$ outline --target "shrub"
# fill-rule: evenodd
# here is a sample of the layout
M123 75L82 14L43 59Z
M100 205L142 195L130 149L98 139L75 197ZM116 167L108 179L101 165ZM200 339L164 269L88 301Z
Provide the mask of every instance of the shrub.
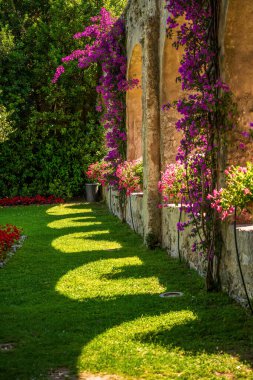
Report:
M14 9L8 1L1 2L0 23L0 114L5 116L0 123L0 139L1 143L0 166L0 197L20 195L25 196L33 196L37 194L64 196L78 195L82 193L84 179L83 166L102 158L105 154L103 146L104 130L99 121L95 107L97 96L96 89L99 68L95 64L83 73L70 63L68 73L56 87L51 84L54 69L62 56L70 50L81 47L81 43L70 37L88 23L89 18L99 12L99 3L88 0L26 1L16 2ZM6 134L9 124L15 132L6 140Z

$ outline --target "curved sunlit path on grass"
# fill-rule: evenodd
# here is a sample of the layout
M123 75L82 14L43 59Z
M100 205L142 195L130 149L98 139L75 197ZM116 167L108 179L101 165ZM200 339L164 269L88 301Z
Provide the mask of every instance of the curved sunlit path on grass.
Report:
M102 230L98 232L97 231L83 232L75 233L62 236L56 239L52 242L52 246L56 249L64 253L80 253L92 251L115 249L121 248L121 244L116 241L110 239L110 230Z
M65 205L17 207L0 209L0 224L12 223L23 228L24 234L28 236L23 246L0 272L0 380L13 380L88 379L88 373L95 376L112 375L111 379L227 379L253 379L253 318L224 294L206 294L203 280L183 264L168 258L163 250L150 251L143 246L142 239L108 212L102 204L80 204L74 203ZM166 291L180 291L184 293L184 297L168 299L160 298L159 294Z
M104 299L122 295L147 294L157 294L161 293L165 290L164 286L161 286L157 277L151 277L140 276L139 278L135 278L134 274L131 277L131 267L135 273L137 268L143 264L138 257L126 257L122 258L100 260L80 267L68 273L60 279L56 286L56 290L60 293L72 299L84 300L90 298L100 298ZM128 274L124 276L126 269L128 269Z

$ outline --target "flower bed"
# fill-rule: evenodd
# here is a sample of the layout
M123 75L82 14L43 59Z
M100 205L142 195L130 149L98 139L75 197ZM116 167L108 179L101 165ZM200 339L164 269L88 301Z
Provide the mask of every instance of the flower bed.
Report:
M5 260L8 253L14 244L20 240L22 230L14 225L8 224L4 226L0 226L0 263L4 261Z
M39 195L37 195L33 197L26 197L18 196L11 198L4 198L0 199L0 206L13 206L20 205L45 204L53 204L64 203L63 199L58 197L58 198L52 195L48 197L46 197Z

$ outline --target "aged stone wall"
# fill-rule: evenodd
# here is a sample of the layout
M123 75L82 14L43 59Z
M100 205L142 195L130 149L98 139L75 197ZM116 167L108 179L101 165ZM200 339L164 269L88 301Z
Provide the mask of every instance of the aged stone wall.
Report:
M224 224L222 233L224 242L221 263L220 273L223 290L229 293L234 298L242 302L245 300L245 292L242 285L242 280L240 275L235 246L235 241L234 237L233 226L231 225ZM253 300L253 226L238 226L237 231L239 258L242 268L244 278L249 295Z
M141 88L135 89L127 95L128 159L134 159L143 156L144 166L144 187L143 196L131 196L131 209L129 197L126 209L126 219L129 225L145 238L150 234L158 238L162 246L168 250L168 254L174 257L180 256L203 276L207 265L204 259L191 251L192 240L188 229L178 234L176 225L180 217L179 206L172 205L159 211L157 206L160 202L157 188L160 172L168 164L174 162L177 149L181 137L174 127L179 115L173 110L166 113L161 110L162 105L178 98L181 92L180 84L176 83L180 61L183 51L176 51L166 37L166 20L168 15L164 7L164 0L130 0L125 12L127 32L128 78L140 78ZM220 61L223 80L229 84L235 96L235 100L238 104L239 118L237 127L232 131L228 147L224 146L224 161L221 168L228 164L244 164L253 157L253 144L246 141L245 151L238 148L243 139L241 133L247 130L249 123L253 121L253 0L243 0L243 6L240 0L222 0L221 27L219 32L220 48ZM220 269L222 288L239 301L246 299L238 267L232 226L224 224L222 229L223 247ZM238 226L237 230L240 259L249 294L253 299L253 226ZM112 212L122 218L117 193L113 192L111 198L107 192L106 197ZM182 212L181 219L184 222L187 216Z
M183 222L187 220L187 215L183 212L180 218L179 206L171 205L163 210L163 229L161 243L163 248L167 250L168 254L172 257L179 259L187 263L191 269L196 270L201 276L205 276L207 264L205 258L191 251L193 240L190 236L190 229L186 229L185 231L178 233L176 226L179 219ZM233 226L228 224L223 224L222 236L224 242L220 265L220 274L222 290L226 292L233 298L243 304L247 305L245 293L239 269L234 237ZM237 226L237 236L240 260L243 274L249 296L253 299L253 226ZM130 227L136 232L142 236L144 232L144 223L143 196L134 194L131 198L131 208L130 205L130 198L127 199L125 218ZM105 196L108 206L112 213L122 219L122 215L119 203L118 191L106 191Z
M122 220L124 218L129 225L134 231L142 236L144 232L143 229L144 224L143 219L143 195L141 194L132 195L131 197L127 197L125 212L122 216L122 210L120 206L120 202L119 195L118 191L111 189L104 189L104 198L109 208L110 212Z
M187 216L184 212L180 211L179 206L171 204L167 207L163 209L163 224L162 247L167 249L169 255L176 258L179 258L183 261L187 262L190 268L194 269L198 271L200 275L204 276L206 272L206 263L205 259L201 256L193 253L191 248L194 242L194 241L190 236L190 229L186 229L180 232L177 230L176 226L179 221L183 222L187 222Z

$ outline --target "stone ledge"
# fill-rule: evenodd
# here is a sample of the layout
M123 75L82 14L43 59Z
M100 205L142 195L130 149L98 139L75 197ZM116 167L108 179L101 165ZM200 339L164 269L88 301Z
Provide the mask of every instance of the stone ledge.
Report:
M253 231L253 226L252 224L250 225L237 225L236 229L240 232L248 232L252 233Z
M142 198L144 194L143 192L137 192L135 193L131 193L130 196L133 197L138 197Z

